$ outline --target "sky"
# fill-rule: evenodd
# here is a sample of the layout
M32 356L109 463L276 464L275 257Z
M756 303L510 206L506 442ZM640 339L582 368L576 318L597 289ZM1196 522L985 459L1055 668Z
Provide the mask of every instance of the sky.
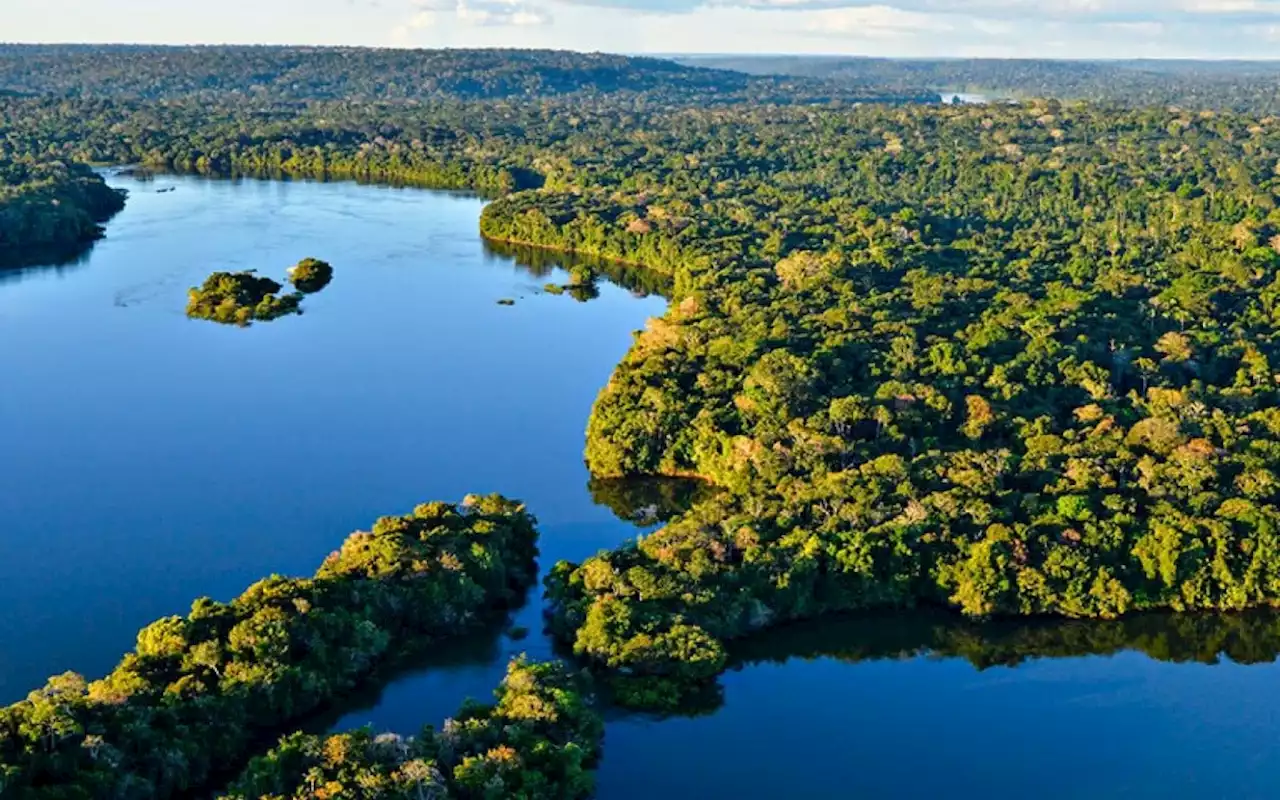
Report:
M918 57L939 56L1087 58L1170 57L1223 58L1280 58L1280 0L808 0L220 0L212 5L194 0L0 0L0 40L24 42L284 43L417 47L542 47L630 53L789 53Z

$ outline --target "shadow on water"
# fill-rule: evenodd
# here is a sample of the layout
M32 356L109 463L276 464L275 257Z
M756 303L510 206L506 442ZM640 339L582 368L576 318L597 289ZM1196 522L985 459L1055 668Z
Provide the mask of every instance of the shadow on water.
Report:
M332 731L341 719L352 714L374 710L383 703L385 689L400 678L422 672L484 666L502 657L504 640L519 609L515 609L504 619L490 624L470 634L444 642L426 645L384 666L373 676L363 683L361 688L306 721L297 728L309 733L324 734ZM422 725L439 726L444 720L422 719Z
M483 245L488 256L505 260L512 259L536 278L545 278L558 269L571 272L576 267L583 267L640 297L656 296L669 297L675 284L670 277L642 267L577 254L505 243L486 239Z
M602 479L592 477L587 486L594 504L609 508L617 518L641 528L646 528L667 522L715 494L716 490L711 484L693 479L670 478Z
M52 271L59 272L75 270L87 263L91 253L98 239L61 246L22 248L0 248L0 285L7 283L15 283L35 273Z
M728 671L735 672L764 664L784 664L793 660L829 659L848 664L924 658L963 659L979 671L1001 667L1010 668L1041 659L1102 657L1124 653L1139 653L1158 662L1218 664L1227 659L1237 664L1268 664L1280 659L1280 611L1257 611L1229 614L1187 614L1155 613L1137 614L1117 620L1017 620L975 621L938 609L929 611L830 617L783 627L730 644ZM716 684L693 698L676 716L699 717L715 713L723 704L723 687ZM613 709L613 718L624 714Z
M1126 652L1139 653L1159 663L1217 665L1225 660L1242 665L1270 664L1280 660L1280 611L1262 610L1230 614L1138 614L1117 620L1062 620L1040 619L977 621L943 610L923 610L893 614L842 615L789 625L729 644L728 672L737 672L761 665L801 661L832 660L847 664L924 659L961 659L979 671L1017 667L1039 660L1114 656ZM689 700L674 716L697 717L715 714L723 705L723 687L717 682ZM617 719L636 714L612 707L608 716Z
M305 721L299 728L310 733L325 734L341 728L340 722L385 708L389 699L388 690L401 681L435 673L465 672L499 663L505 665L512 651L539 652L543 650L571 662L575 660L571 651L552 639L539 626L543 609L542 589L538 586L530 589L524 600L505 617L469 635L440 643L427 643L420 649L385 666L363 683L361 688ZM594 502L609 509L622 521L634 526L637 534L672 519L715 491L709 484L689 479L656 478L639 480L590 480L588 489ZM430 718L424 714L418 726L439 726L445 718ZM545 555L539 557L542 577L556 560ZM473 696L483 701L488 699L487 690L497 687L486 684L485 690ZM703 705L712 711L718 703L710 700ZM522 624L530 626L517 635L512 633ZM375 730L392 729L374 723ZM414 733L402 728L394 728L399 733ZM718 690L713 699L718 702Z
M1106 656L1130 650L1163 662L1215 664L1225 658L1240 664L1272 663L1280 656L1280 611L1257 611L1234 614L1139 614L1116 620L1023 620L971 621L940 610L914 612L889 616L856 616L814 621L791 626L743 641L730 648L734 668L765 662L781 663L793 659L830 658L849 663L926 657L963 659L979 670L997 667L1013 667L1037 659Z
M150 183L166 178L185 178L232 184L259 183L352 184L363 186L398 189L414 189L471 198L496 199L501 193L462 187L450 188L432 181L401 177L357 174L335 174L323 172L290 172L275 170L213 170L185 169L169 165L136 164L131 166L109 167L102 170L105 174ZM157 191L164 193L173 190L165 188ZM530 185L522 188L538 188Z
M505 618L492 622L469 634L442 642L424 642L419 648L383 665L361 683L361 688L334 701L327 707L260 740L253 751L260 755L274 747L283 738L296 731L321 736L327 735L344 715L377 707L382 702L384 690L397 679L415 672L479 666L489 663L500 654L500 644L519 608L514 608ZM223 795L223 791L243 772L246 763L230 763L222 766L208 785L222 787L220 791L179 792L176 796L181 800L212 800ZM424 719L423 726L437 727L445 721Z

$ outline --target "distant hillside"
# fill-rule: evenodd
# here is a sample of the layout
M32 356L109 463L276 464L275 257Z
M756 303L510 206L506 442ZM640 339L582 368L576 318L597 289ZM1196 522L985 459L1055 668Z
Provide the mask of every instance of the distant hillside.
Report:
M1013 97L1051 97L1133 105L1175 105L1191 108L1249 111L1257 113L1280 113L1280 62L1154 60L1080 61L1018 59L963 59L909 60L870 58L793 56L688 56L674 59L685 65L730 69L753 75L781 75L837 82L851 88L874 85L887 92L974 92Z
M113 97L152 99L249 97L274 102L325 100L419 101L437 99L501 99L625 93L648 94L664 100L757 99L783 103L793 100L930 100L936 95L900 97L812 78L752 77L741 72L686 66L667 60L544 50L404 50L296 47L192 47L60 45L0 45L0 91L42 95Z

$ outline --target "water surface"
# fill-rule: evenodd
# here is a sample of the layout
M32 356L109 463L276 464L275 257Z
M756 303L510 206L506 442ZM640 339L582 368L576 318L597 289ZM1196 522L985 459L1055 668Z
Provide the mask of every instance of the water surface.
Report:
M1138 798L1275 797L1280 770L1280 615L1266 613L1237 616L1142 616L1115 623L1010 622L980 626L945 614L913 614L822 621L778 632L736 648L736 667L724 677L721 702L695 716L663 720L624 718L611 721L600 778L601 798L681 797Z
M117 176L111 182L131 191L127 209L109 224L107 237L74 265L0 272L0 609L0 703L20 698L51 674L71 669L96 677L112 668L140 627L165 614L184 613L198 595L227 599L268 573L309 574L347 534L383 514L408 512L417 502L497 491L526 501L542 523L544 562L584 556L634 535L638 529L593 501L581 455L590 403L648 316L661 313L665 302L603 282L591 303L539 293L546 282L567 282L568 274L542 263L538 274L486 249L477 234L481 200L463 195L332 183L227 181L163 177L147 182ZM305 314L241 329L185 318L186 291L215 269L254 269L281 280L287 267L307 255L329 260L337 271L332 286L304 301ZM462 694L489 692L510 648L461 668L467 687L444 686L438 701L404 709L420 723L456 709ZM536 636L519 648L546 651Z

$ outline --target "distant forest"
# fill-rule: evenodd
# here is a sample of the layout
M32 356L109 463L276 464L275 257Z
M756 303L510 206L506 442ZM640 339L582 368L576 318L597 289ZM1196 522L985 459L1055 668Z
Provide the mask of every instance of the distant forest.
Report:
M1171 105L1200 109L1251 111L1267 114L1280 110L1280 62L1160 60L1074 61L1022 59L950 59L928 60L840 57L788 56L689 56L676 58L681 64L739 71L751 75L782 75L832 81L850 88L873 86L884 93L980 93L1001 98L1023 99L1051 97L1064 100L1083 100L1128 106L1143 105Z
M654 103L684 102L713 103L749 100L758 102L936 100L938 94L926 91L886 94L874 88L809 77L751 76L735 71L684 66L668 60L544 50L396 50L360 48L244 46L194 47L103 45L0 45L0 94L143 99L207 98L287 102L334 100L365 102L539 98L562 96L639 95Z

